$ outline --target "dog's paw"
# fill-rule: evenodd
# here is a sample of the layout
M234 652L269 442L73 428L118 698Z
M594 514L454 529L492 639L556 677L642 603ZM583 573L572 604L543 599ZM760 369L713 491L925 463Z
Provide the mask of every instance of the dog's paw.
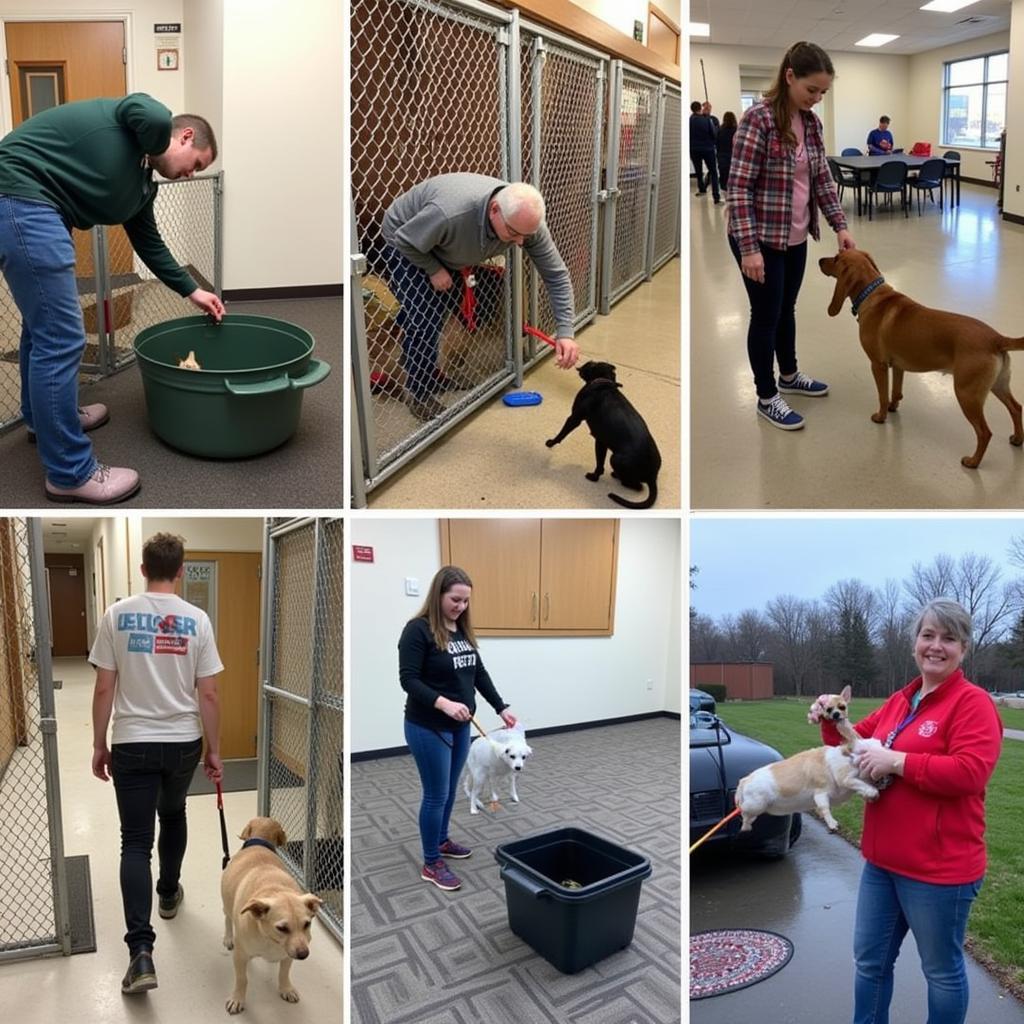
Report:
M831 823L826 823L828 831L834 834L839 831L839 826L838 822L834 821Z
M1017 446L1021 446L1024 442L1024 435L1013 434L1009 437L1009 441L1011 445Z
M585 478L593 482L597 482L600 478L601 474L588 472L589 473L585 473Z
M280 997L284 1000L291 1003L297 1003L300 999L298 992L293 988L283 990L279 990Z
M518 797L516 796L510 796L510 798L511 802L516 803L520 802Z
M550 448L554 446L557 442L553 439L547 439L545 442L546 447Z
M977 458L973 456L966 456L961 459L961 464L967 468L976 469L980 463L981 459Z
M233 940L231 937L225 936L223 940L223 944L225 949L229 951L233 950L234 946Z
M478 809L476 805L472 805L470 809L470 813L474 815L479 813Z
M233 997L227 1000L226 1004L226 1009L229 1014L237 1014L245 1010L244 1001Z

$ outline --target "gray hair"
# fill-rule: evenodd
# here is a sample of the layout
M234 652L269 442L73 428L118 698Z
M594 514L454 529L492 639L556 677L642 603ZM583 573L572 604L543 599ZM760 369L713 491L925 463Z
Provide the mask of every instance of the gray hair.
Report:
M499 191L495 197L502 215L507 221L519 212L523 211L538 216L538 226L544 223L546 210L544 198L539 191L533 186L523 182L516 182L509 185Z
M946 598L936 598L924 604L912 622L911 631L912 640L916 640L927 617L933 618L942 630L949 633L966 648L971 644L972 620L965 608L957 602Z

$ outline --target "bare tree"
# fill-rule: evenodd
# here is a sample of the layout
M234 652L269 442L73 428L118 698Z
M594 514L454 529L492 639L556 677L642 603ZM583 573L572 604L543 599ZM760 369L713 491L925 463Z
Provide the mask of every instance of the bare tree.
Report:
M724 660L725 653L724 649L725 645L724 637L716 624L710 617L695 613L690 618L690 653L692 660L700 662L719 661Z
M735 618L723 617L722 628L726 634L731 659L739 661L762 661L766 659L771 632L769 624L759 611L749 609L742 612Z
M796 696L804 695L813 655L808 643L808 603L792 595L783 595L769 601L766 607L766 618L774 633L773 651L777 655L775 659L788 676Z
M876 636L881 673L881 695L888 696L916 675L912 654L912 642L908 632L911 614L902 601L901 585L890 578L876 594L877 617L876 622Z

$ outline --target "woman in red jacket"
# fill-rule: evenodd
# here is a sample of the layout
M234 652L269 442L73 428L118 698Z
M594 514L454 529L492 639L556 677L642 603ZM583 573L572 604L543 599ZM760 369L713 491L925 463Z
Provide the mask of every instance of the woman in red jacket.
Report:
M913 624L914 658L922 674L887 700L885 704L854 727L862 737L878 737L885 746L865 751L860 764L881 789L879 799L866 805L861 850L866 861L859 890L854 937L855 979L854 1024L887 1024L893 988L893 967L907 930L913 931L928 985L928 1024L964 1024L969 992L962 948L969 910L980 889L985 871L984 792L999 757L1003 726L989 694L966 679L960 667L970 641L971 617L957 602L939 598L924 605ZM832 746L842 742L832 723L821 719L823 740ZM818 722L826 694L812 703L809 720Z

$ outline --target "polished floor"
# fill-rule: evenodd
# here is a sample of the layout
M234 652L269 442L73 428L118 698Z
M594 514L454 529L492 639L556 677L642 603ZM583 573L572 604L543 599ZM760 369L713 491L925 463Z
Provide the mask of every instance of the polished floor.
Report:
M937 373L905 375L903 404L882 426L870 421L877 399L869 362L858 342L857 325L846 304L836 319L826 315L834 281L818 272L817 258L834 253L834 237L829 230L819 245L810 241L807 270L797 306L798 356L801 370L829 383L832 392L824 398L791 398L790 405L806 419L803 431L779 431L756 415L754 389L746 353L749 307L738 269L726 242L726 206L714 207L707 197L690 196L691 251L690 426L691 506L696 509L851 508L1015 508L1024 506L1024 450L1008 444L1012 424L1002 404L990 396L985 413L994 436L978 470L961 467L959 458L974 451L975 437L953 395L951 377ZM993 189L964 184L960 208L942 211L928 204L919 218L915 206L907 220L899 211L878 213L872 221L855 215L853 195L848 191L843 202L857 246L871 253L888 283L923 304L976 316L1012 338L1024 334L1024 293L1019 282L1024 260L1024 227L1001 221ZM1015 394L1024 397L1024 358L1013 355L1018 373Z
M122 997L119 984L128 963L118 877L119 827L112 785L93 778L90 768L92 747L91 702L94 674L84 659L55 659L54 676L64 682L56 697L61 796L66 855L89 855L97 952L0 964L0 1005L12 1020L32 1024L57 1021L109 1024L126 1021L213 1023L231 1019L280 1024L341 1022L341 946L317 923L309 959L294 966L290 977L301 998L298 1004L285 1003L276 992L277 965L255 960L251 964L244 1016L230 1019L224 1005L233 981L232 955L222 947L223 923L219 891L222 851L215 795L188 797L189 841L181 880L187 896L174 920L153 919L157 936L154 951L159 986L148 994ZM256 792L225 793L224 802L232 854L241 845L234 837L256 810Z
M619 510L606 494L612 490L636 502L647 495L625 491L607 474L596 484L583 476L594 468L594 444L585 426L581 426L559 445L548 450L543 443L560 429L583 382L575 372L559 370L550 357L526 373L523 388L542 393L542 405L510 408L497 397L441 438L410 464L367 494L370 508L590 508ZM680 346L679 341L680 261L672 258L655 275L613 306L608 316L599 316L579 332L581 359L613 362L625 395L644 417L663 457L656 510L680 508Z

